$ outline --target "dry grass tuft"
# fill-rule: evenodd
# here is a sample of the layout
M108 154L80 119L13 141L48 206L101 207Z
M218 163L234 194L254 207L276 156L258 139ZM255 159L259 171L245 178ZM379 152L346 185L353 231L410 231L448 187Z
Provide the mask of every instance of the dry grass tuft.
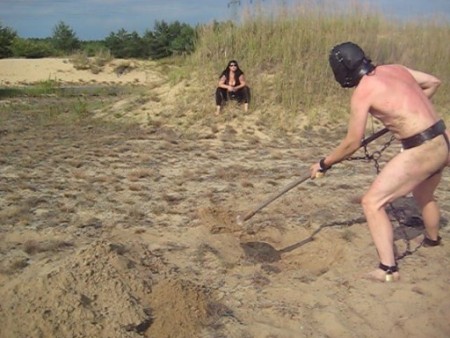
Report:
M129 179L132 183L141 179L150 177L155 176L155 172L153 169L147 168L140 168L132 171L127 175L128 181Z
M40 242L35 240L28 240L23 244L23 248L26 253L30 255L43 252L56 252L64 249L73 247L73 244L74 243L60 240L54 240L44 241Z
M343 233L341 234L341 238L350 243L355 239L356 235L353 231L349 229L345 229Z

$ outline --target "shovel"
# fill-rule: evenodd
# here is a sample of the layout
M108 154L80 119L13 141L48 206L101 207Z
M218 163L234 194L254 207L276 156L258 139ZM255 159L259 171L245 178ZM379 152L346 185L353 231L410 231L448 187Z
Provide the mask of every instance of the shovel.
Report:
M304 239L297 243L291 245L282 249L278 250L268 243L264 242L255 242L257 241L242 243L240 245L244 252L246 259L251 262L256 263L273 263L278 261L282 258L282 254L287 253L299 248L304 245L313 241L315 235L319 233L322 229L326 227L330 227L338 225L346 225L365 222L365 218L361 217L352 220L340 222L332 222L327 224L323 224L318 228L308 237Z
M289 184L280 191L273 195L265 201L260 204L253 210L244 215L245 216L238 215L236 220L238 225L242 226L245 222L251 218L258 212L287 192L310 178L309 170L305 175L294 181ZM373 141L390 131L386 128L384 128L366 138L361 141L360 148L364 147Z

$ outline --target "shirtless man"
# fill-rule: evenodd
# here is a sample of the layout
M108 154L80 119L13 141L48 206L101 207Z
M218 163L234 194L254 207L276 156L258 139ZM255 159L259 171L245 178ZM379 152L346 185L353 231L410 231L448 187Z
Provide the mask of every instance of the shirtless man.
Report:
M441 179L443 169L449 162L449 153L448 138L445 125L436 112L430 100L440 84L440 80L431 75L398 65L386 65L374 66L360 47L353 43L347 42L333 47L329 57L329 61L337 82L346 88L356 87L351 99L351 109L347 134L338 146L328 155L310 167L311 178L316 178L319 172L324 172L333 165L347 158L359 148L363 138L369 114L382 122L396 138L402 142L403 150L387 163L363 197L361 202L371 235L379 255L380 263L379 268L369 273L368 277L382 281L392 281L400 278L394 253L393 228L385 209L387 204L411 192L421 211L425 227L424 244L430 246L440 245L439 233L440 211L434 197L434 192Z

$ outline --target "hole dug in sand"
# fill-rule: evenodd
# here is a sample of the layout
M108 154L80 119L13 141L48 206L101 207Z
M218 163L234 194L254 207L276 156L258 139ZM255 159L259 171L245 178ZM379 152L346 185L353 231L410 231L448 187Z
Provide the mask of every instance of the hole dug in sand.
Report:
M281 253L277 250L271 245L267 243L263 242L247 242L245 243L241 243L241 246L244 251L247 260L256 263L271 263L279 261L281 258Z
M210 207L200 208L198 212L199 217L206 227L208 227L211 233L215 234L220 233L230 233L240 231L243 229L236 223L236 216L229 210L215 206Z

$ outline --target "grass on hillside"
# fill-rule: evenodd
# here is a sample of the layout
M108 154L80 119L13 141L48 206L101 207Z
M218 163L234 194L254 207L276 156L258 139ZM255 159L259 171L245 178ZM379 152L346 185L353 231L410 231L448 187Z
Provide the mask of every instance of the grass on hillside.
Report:
M189 67L196 70L197 82L205 84L205 95L197 97L198 101L209 100L214 105L212 93L216 87L219 75L230 59L237 59L251 87L254 100L250 109L259 113L269 124L286 130L302 121L306 121L306 127L316 123L336 122L346 118L351 90L344 90L335 82L328 63L328 54L333 46L344 41L352 41L360 45L375 64L398 63L436 75L444 82L433 100L443 115L447 112L443 109L449 105L450 73L450 23L439 21L401 22L389 20L375 9L361 6L352 1L322 1L320 7L311 2L292 1L296 4L292 8L280 5L269 13L263 11L262 7L249 7L241 13L240 22L215 23L201 27L195 53L188 60Z

